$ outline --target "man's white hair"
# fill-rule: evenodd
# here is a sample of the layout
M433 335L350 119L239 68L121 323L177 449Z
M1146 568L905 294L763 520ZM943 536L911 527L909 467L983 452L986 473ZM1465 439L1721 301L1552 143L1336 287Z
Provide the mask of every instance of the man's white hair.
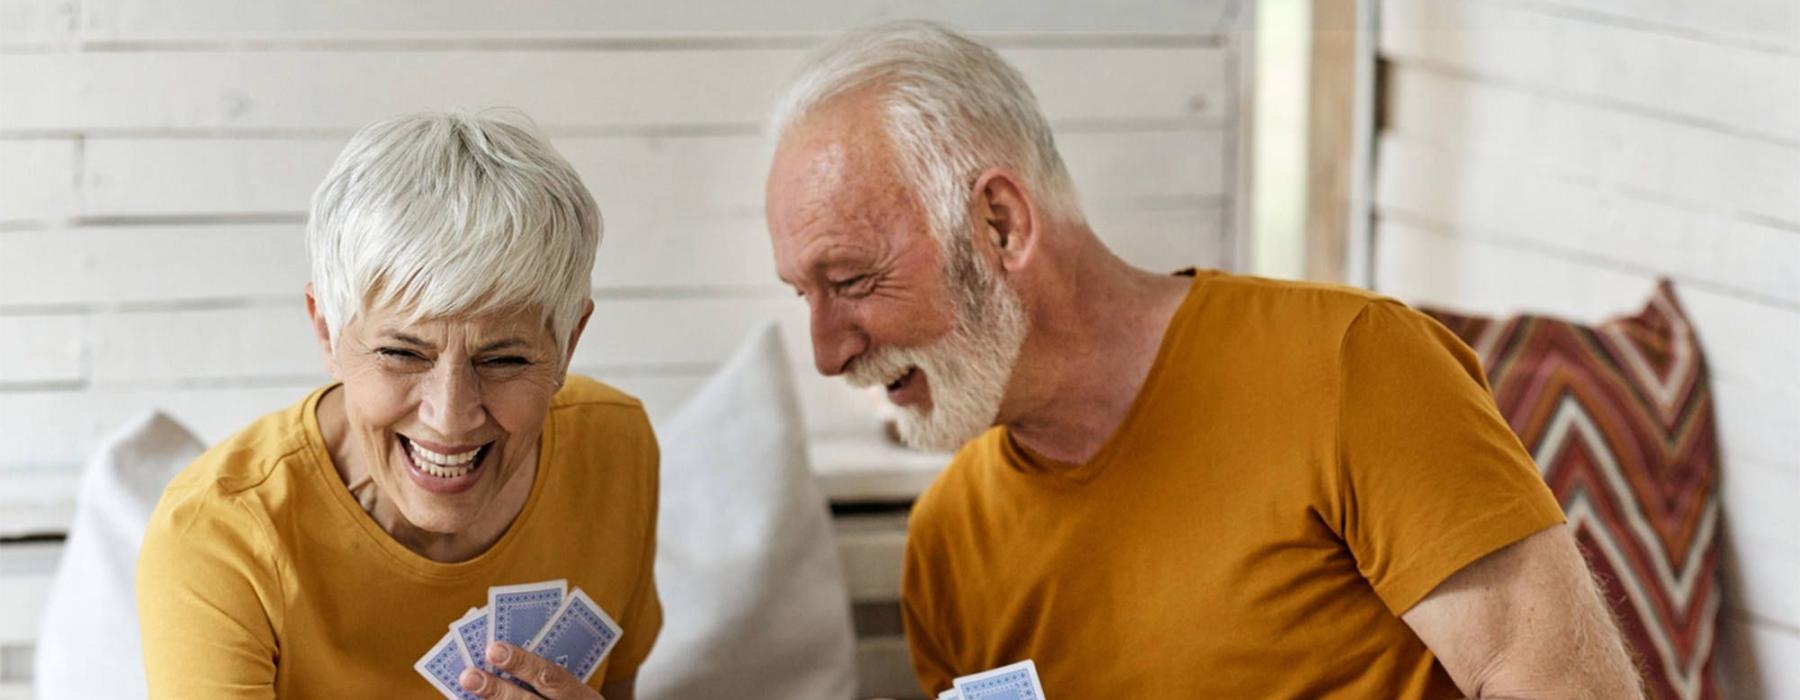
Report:
M832 99L873 88L885 111L885 132L905 163L906 177L926 211L933 235L948 252L965 246L953 245L969 236L968 206L976 176L990 167L1009 167L1020 173L1043 215L1065 223L1081 223L1082 217L1073 183L1056 148L1052 132L1023 76L991 49L974 42L941 25L924 21L895 21L845 33L812 53L773 110L770 129L776 138Z
M350 140L313 197L307 231L314 293L335 347L342 328L362 312L376 308L397 310L411 320L540 308L558 344L563 348L591 293L590 276L603 226L598 206L570 164L551 147L528 118L515 110L489 110L472 113L424 113L388 119L363 127Z

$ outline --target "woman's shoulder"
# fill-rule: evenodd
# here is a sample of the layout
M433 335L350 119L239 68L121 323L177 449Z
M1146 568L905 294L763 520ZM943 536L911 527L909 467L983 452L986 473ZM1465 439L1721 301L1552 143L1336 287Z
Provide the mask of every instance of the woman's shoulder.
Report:
M309 448L305 410L311 399L310 395L297 403L262 416L232 435L211 446L178 474L166 488L159 510L195 514L218 511L212 507L236 500L248 493L279 487L279 478L284 464L303 457Z
M649 420L642 403L639 399L603 382L582 375L568 374L563 387L553 396L550 408L552 416L580 424L589 429L600 428L608 434L649 432Z

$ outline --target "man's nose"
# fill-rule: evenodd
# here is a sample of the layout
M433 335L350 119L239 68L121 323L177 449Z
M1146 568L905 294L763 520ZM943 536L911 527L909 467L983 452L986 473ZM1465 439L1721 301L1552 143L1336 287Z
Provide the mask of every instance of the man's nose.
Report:
M481 427L486 420L479 382L472 368L445 363L430 373L421 402L421 419L429 427L438 433L438 437L449 440L469 435Z
M865 334L845 317L828 300L811 304L810 328L816 369L823 376L836 376L843 373L850 361L867 349L868 340Z

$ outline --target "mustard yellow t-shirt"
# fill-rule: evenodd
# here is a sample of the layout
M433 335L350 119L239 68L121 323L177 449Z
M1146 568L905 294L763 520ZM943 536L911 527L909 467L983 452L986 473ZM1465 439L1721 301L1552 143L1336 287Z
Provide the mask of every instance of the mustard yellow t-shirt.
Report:
M1056 464L1023 450L1004 429L994 429L963 448L912 511L903 588L903 612L915 671L930 694L949 686L952 678L1028 658L1035 660L1048 698L1146 698L1459 697L1456 688L1431 653L1398 617L1453 573L1489 553L1564 519L1524 448L1497 412L1474 354L1436 323L1396 302L1357 291L1202 272L1171 323L1145 385L1117 431L1086 464Z
M150 521L139 562L137 588L149 691L154 698L434 698L439 696L413 666L467 609L485 605L488 586L563 578L584 590L622 626L623 636L591 680L596 690L604 681L634 676L657 636L663 619L653 577L658 491L658 448L639 401L593 380L572 375L554 398L542 432L536 477L525 507L510 528L488 551L469 561L445 564L423 558L393 540L357 505L332 464L314 415L323 387L296 405L265 417L201 456L170 484Z

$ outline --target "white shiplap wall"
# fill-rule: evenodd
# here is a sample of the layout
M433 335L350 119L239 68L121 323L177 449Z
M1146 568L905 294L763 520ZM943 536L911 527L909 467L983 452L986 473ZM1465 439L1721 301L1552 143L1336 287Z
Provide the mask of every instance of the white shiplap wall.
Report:
M882 1L596 3L575 1L334 3L143 0L0 0L0 436L0 470L71 469L103 431L144 406L161 404L214 440L323 380L299 304L307 269L301 236L308 197L349 133L370 119L427 108L513 105L535 117L582 173L607 217L607 233L595 275L599 307L576 367L642 394L658 414L677 404L748 329L767 317L780 318L805 367L804 309L775 283L761 219L761 182L769 147L758 130L772 95L806 50L830 31L896 16L931 17L976 32L1024 71L1049 114L1096 226L1127 258L1155 267L1232 264L1236 227L1243 13L1238 0L952 3ZM824 382L807 382L814 430L839 429L854 400Z
M1722 667L1731 697L1800 698L1800 512L1791 504L1800 487L1800 256L1800 4L1790 0L1383 0L1380 23L1386 99L1376 161L1375 283L1380 290L1405 299L1493 313L1531 309L1592 321L1639 309L1659 274L1673 278L1708 353L1724 454L1723 479L1728 604L1721 630Z

